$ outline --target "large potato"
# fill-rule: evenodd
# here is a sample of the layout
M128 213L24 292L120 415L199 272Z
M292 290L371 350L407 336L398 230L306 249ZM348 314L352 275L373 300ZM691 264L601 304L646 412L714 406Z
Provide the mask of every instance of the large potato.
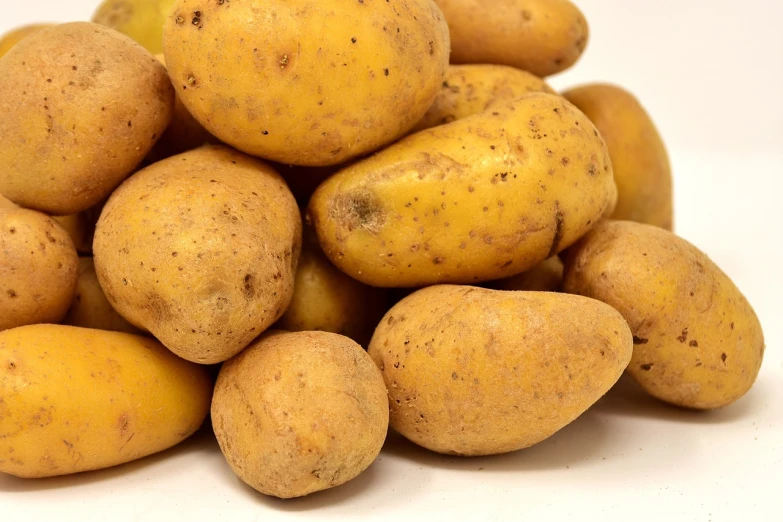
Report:
M96 269L100 283L113 307L131 323L147 330L178 355L192 361L207 364L224 361L237 353L282 316L292 297L295 273L301 247L301 219L296 202L280 176L264 163L222 146L209 146L164 160L137 173L116 190L105 206L96 230L94 249Z
M514 102L497 106L483 113L412 135L387 149L336 174L319 187L310 202L309 213L325 253L342 271L367 284L383 287L412 287L438 283L469 283L509 277L525 271L571 245L615 206L616 190L608 154L600 136L587 118L564 99L549 94L532 94Z
M209 410L212 381L205 368L189 363L173 355L155 340L126 334L55 325L33 325L0 332L0 472L26 478L37 478L68 474L114 466L164 450L186 439L200 427Z
M78 257L73 244L67 233L51 218L39 212L19 208L0 195L0 331L28 324L52 322L56 323L63 319L74 296L77 281Z
M330 0L247 0L243 2L206 2L202 0L178 0L164 30L164 47L170 74L186 107L208 130L222 141L248 153L282 163L312 166L335 165L382 147L407 133L423 116L437 94L448 65L449 47L448 29L439 9L429 0L362 1Z
M563 71L575 63L586 48L589 32L587 21L579 9L570 0L495 0L491 2L484 0L434 0L441 8L449 26L452 48L451 61L456 64L489 63L513 66L543 77Z
M498 281L493 284L493 288L501 290L528 291L545 291L554 292L559 290L563 280L564 266L559 256L553 256L533 268L516 276Z
M587 115L600 132L608 148L618 189L618 204L613 215L614 219L641 222L671 230L673 226L673 212L672 175L666 148L653 122L643 107L633 95L619 87L603 84L595 84L569 90L563 95Z
M37 32L16 46L0 63L0 159L0 192L20 205L58 215L77 213L98 204L137 166L166 128L170 120L174 93L164 67L136 43L115 31L91 23L71 23L57 26Z
M625 317L634 335L634 354L628 371L650 394L665 401L688 408L709 409L725 406L737 400L751 388L759 372L765 347L761 326L750 304L729 278L704 254L688 242L660 228L631 222L604 222L569 251L564 284L565 291L595 298L610 304Z
M163 28L166 17L169 16L176 0L104 0L93 15L93 22L110 27L132 38L154 54L162 52Z
M264 337L221 368L212 405L212 423L221 449L234 472L245 482L262 493L283 498L298 497L340 485L356 477L375 460L385 440L389 418L389 410L384 382L373 362L360 346L345 337L324 332L301 332L297 333L274 333Z
M511 101L531 93L540 92L555 94L553 90L540 78L528 72L510 67L493 65L451 65L438 95L424 117L413 130L418 131L448 123L483 112L495 104Z
M620 314L601 302L575 296L534 292L507 292L460 286L434 286L414 293L396 305L381 322L371 342L369 353L382 371L389 394L392 427L413 442L436 452L470 456L497 454L529 447L547 438L577 418L615 384L628 364L633 349L631 332Z
M51 24L34 24L16 28L6 33L0 37L0 58L7 54L14 46L27 37L45 28L50 27Z

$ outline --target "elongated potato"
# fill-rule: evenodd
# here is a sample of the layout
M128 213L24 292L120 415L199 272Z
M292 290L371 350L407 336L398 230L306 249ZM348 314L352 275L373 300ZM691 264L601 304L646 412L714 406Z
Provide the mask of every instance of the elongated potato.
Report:
M673 230L673 200L672 175L666 148L652 120L638 100L630 93L619 87L605 84L594 84L573 89L564 93L565 97L587 115L600 132L608 148L618 189L618 203L612 218L639 222Z
M370 158L358 162L328 179L312 197L308 212L325 253L341 270L358 280L378 287L412 287L445 282L468 283L504 278L524 272L569 246L614 208L616 191L608 154L599 134L586 117L564 99L548 94L532 94L514 102L492 108L487 112L412 135Z
M452 43L451 61L456 64L489 63L513 66L543 77L560 72L570 67L579 59L587 45L589 34L587 21L579 9L568 0L462 0L435 0L448 22Z
M114 466L164 450L184 440L199 428L208 413L213 382L205 369L178 358L153 339L118 333L55 325L34 325L0 332L0 472L26 478L37 478L68 474Z
M755 312L737 287L706 255L686 241L660 228L636 223L615 221L602 223L570 250L566 264L565 291L595 298L608 303L622 313L634 333L634 354L628 371L651 395L680 406L698 409L711 409L728 405L743 396L755 382L762 362L765 347L762 329Z
M499 454L528 447L544 440L574 420L608 391L618 380L630 360L633 347L631 333L619 313L601 302L576 296L534 292L506 292L459 286L434 286L416 292L392 308L381 322L371 342L369 353L383 373L389 394L392 427L413 442L436 452L469 456Z
M564 265L558 256L553 256L538 265L523 273L513 277L497 281L491 287L501 290L528 291L546 291L553 292L559 289L563 281Z
M0 58L7 54L14 46L27 37L37 32L50 26L52 24L33 24L20 27L6 33L0 37Z

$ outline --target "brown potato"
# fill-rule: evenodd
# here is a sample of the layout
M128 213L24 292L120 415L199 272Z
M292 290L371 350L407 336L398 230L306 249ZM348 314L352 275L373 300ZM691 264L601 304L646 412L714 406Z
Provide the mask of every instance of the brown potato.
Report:
M503 290L526 291L535 291L554 292L558 291L563 280L564 267L562 262L558 256L552 256L532 269L513 277L494 282L491 286L496 289Z

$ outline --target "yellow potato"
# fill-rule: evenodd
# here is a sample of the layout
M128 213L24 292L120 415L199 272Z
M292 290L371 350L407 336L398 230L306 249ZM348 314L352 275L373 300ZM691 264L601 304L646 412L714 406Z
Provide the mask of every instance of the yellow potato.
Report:
M522 70L504 66L488 65L454 65L449 67L448 73L442 85L440 92L424 117L413 130L415 132L451 122L486 111L493 105L514 100L531 93L540 92L555 94L553 90L539 77Z
M435 0L436 4L441 8L449 26L452 44L451 62L456 64L489 63L513 66L543 77L560 72L570 67L579 59L587 45L589 34L587 21L579 9L569 0L476 0Z
M111 305L131 323L148 331L179 356L192 361L207 364L224 361L237 353L281 317L291 300L301 244L301 218L296 202L280 176L264 163L222 146L209 146L164 160L137 173L116 190L105 206L97 227L94 244L95 264L100 283Z
M343 271L361 282L380 287L412 287L438 283L471 283L513 276L529 269L572 244L615 205L616 191L606 147L588 119L561 97L545 94L532 94L514 102L495 107L483 113L412 135L370 158L357 163L326 180L312 197L308 211L326 255Z
M74 300L63 322L65 324L79 327L103 330L131 333L140 333L138 329L134 327L129 323L112 308L99 284L95 270L93 258L85 257L79 259L79 276Z
M634 335L634 354L628 371L652 396L677 405L697 409L710 409L725 406L739 399L751 388L759 372L765 347L761 326L750 304L730 279L703 253L686 241L661 228L630 222L603 222L568 252L564 285L565 291L595 298L610 304L625 317Z
M52 322L56 323L63 319L74 296L77 281L78 257L73 244L67 233L51 218L39 212L19 208L0 195L0 331L28 324Z
M7 54L14 46L27 37L43 29L51 26L51 24L34 24L17 28L6 33L0 37L0 58Z
M345 337L325 332L276 333L263 337L242 353L224 364L218 378L211 410L213 427L222 451L234 472L245 482L262 493L283 498L297 497L341 485L357 476L375 460L385 440L390 416L384 382L373 362L360 346Z
M444 285L431 287L418 291L397 304L382 320L371 342L369 354L382 371L389 394L392 428L417 444L440 453L471 456L498 454L529 447L549 437L581 415L616 383L629 362L633 348L631 332L620 314L601 302L576 296L535 292L506 292L469 287Z
M558 256L552 256L535 267L523 273L516 276L498 281L492 285L492 287L501 290L555 292L559 289L563 279L564 265Z
M672 175L666 148L653 122L643 107L633 95L619 87L603 84L593 84L568 91L563 95L587 115L600 132L607 145L611 159L618 190L618 205L612 217L616 219L640 222L671 230L673 226L673 212Z
M55 325L33 325L0 332L0 472L26 478L40 478L98 469L121 464L164 450L186 439L201 426L209 410L212 381L205 369L174 356L155 340L126 334Z
M175 0L104 0L100 5L94 15L92 21L116 30L132 38L153 54L162 53L163 27L165 20L171 13Z
M361 1L329 0L249 0L242 2L205 2L201 0L177 0L173 15L168 18L164 32L164 49L171 78L188 110L218 139L244 152L282 163L315 166L335 165L375 150L406 134L423 116L437 94L448 66L449 42L448 29L440 11L430 0Z
M0 66L0 142L0 191L9 199L23 206L56 215L74 214L99 204L142 160L168 125L174 100L174 93L164 67L135 42L112 30L91 23L70 23L42 30L27 38L2 59Z

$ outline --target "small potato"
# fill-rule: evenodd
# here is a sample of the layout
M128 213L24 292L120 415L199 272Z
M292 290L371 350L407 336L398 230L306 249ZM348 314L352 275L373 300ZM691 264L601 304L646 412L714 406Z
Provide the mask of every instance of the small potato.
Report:
M25 207L40 210L53 215L66 215L81 212L101 202L133 171L168 126L174 101L174 92L164 67L135 42L115 31L91 23L69 23L42 30L25 39L0 61L0 169L0 191L9 199Z
M631 332L619 313L599 301L561 294L530 292L506 292L461 286L435 286L418 291L397 304L382 320L371 342L369 353L382 371L389 394L392 428L417 444L440 453L470 456L499 454L529 447L549 437L581 415L617 382L629 362L633 348Z
M563 281L564 265L558 256L552 256L532 269L516 276L495 282L492 287L499 290L530 291L555 292L559 289Z
M163 28L165 20L170 14L176 0L104 0L93 15L93 22L112 28L130 37L154 54L162 53Z
M212 406L212 424L222 451L233 471L245 482L262 493L282 498L298 497L340 485L354 478L370 466L380 452L387 433L389 410L384 382L373 362L360 346L345 337L325 332L276 333L263 337L242 353L224 364L219 374Z
M105 206L96 229L94 248L96 270L101 285L111 305L132 324L147 330L178 355L191 361L206 364L221 362L235 355L282 316L292 297L296 269L301 247L301 217L296 202L280 176L264 163L222 146L208 146L162 161L137 173L116 190Z
M313 196L307 211L325 253L338 268L359 281L377 287L417 287L440 283L475 283L513 276L530 269L569 246L614 208L616 191L607 149L589 119L561 97L547 94L532 94L512 102L496 106L483 113L414 134L381 152L344 169L324 182Z
M564 290L604 301L615 308L625 317L634 335L634 353L628 372L653 396L676 405L697 409L711 409L728 405L740 398L751 388L759 372L765 348L761 326L750 304L729 278L703 253L686 241L660 228L636 223L614 221L600 224L568 252Z
M7 54L14 46L27 37L43 29L51 26L51 24L34 24L32 25L22 26L6 33L0 37L0 58Z
M448 27L439 9L429 0L360 1L332 0L248 0L241 2L177 0L173 14L168 17L164 32L164 48L170 75L184 104L204 127L223 142L249 154L282 163L315 166L337 165L374 151L407 134L426 112L439 90L448 65L449 43Z
M129 323L112 308L99 284L95 270L93 258L83 256L79 261L79 276L74 300L63 322L65 324L79 327L138 334L139 330Z
M451 65L439 94L426 114L412 132L416 132L462 119L485 111L495 104L512 101L531 93L539 92L555 94L554 90L545 83L541 78L522 70L504 66L490 65Z
M153 339L126 334L56 325L33 325L0 332L0 406L0 472L26 478L41 478L75 473L118 465L164 450L186 439L201 426L209 410L212 381L206 369L176 357Z
M630 93L619 87L603 84L595 84L569 90L563 95L589 118L600 132L608 148L618 189L618 203L612 218L639 222L673 230L673 202L672 175L666 148L652 120L637 99Z
M56 323L63 319L74 297L78 274L78 256L73 244L67 233L51 218L39 212L19 208L0 195L0 331L24 325L49 322Z
M579 59L586 47L589 35L588 24L582 12L569 0L476 0L433 0L441 8L448 23L452 42L451 62L456 64L489 63L513 66L530 72L540 77L550 76L569 68Z

